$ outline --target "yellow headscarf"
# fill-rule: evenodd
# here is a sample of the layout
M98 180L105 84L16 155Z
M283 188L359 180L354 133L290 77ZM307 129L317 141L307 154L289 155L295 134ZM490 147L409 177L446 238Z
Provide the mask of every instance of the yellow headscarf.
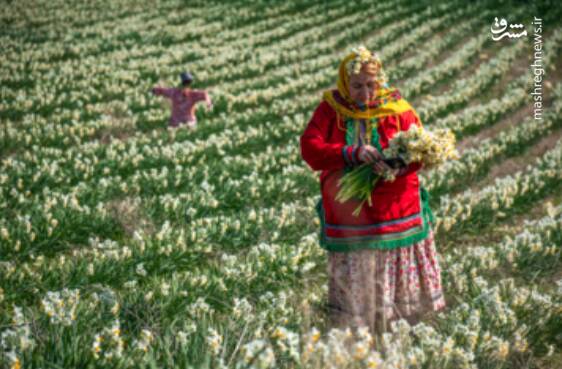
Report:
M375 56L363 46L358 47L360 48L355 49L343 59L339 66L337 85L337 90L329 90L324 92L323 99L340 115L356 119L369 119L382 116L399 114L406 111L413 109L407 101L401 98L396 88L388 86L382 70L382 62L378 59L380 75L380 81L384 82L381 87L377 88L375 96L373 100L367 104L366 110L360 110L351 98L349 92L349 83L348 64L367 60Z

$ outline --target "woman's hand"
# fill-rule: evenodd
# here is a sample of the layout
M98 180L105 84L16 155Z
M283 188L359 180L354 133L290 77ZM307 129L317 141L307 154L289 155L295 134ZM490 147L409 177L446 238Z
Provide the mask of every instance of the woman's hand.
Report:
M384 161L380 160L380 161L375 162L372 166L373 171L378 174L381 175L386 174L390 174L394 175L398 174L399 169L394 169L384 162Z
M376 162L381 161L384 159L383 155L374 147L370 145L359 146L361 147L358 150L358 159L363 162L371 164L375 164Z
M382 176L384 173L394 175L398 174L399 169L393 169L387 164L383 161L384 157L376 148L370 145L364 145L359 148L358 157L360 161L371 164L373 171Z
M381 160L380 161L376 161L372 166L373 171L378 174L381 175L384 173L387 173L391 171L393 169Z

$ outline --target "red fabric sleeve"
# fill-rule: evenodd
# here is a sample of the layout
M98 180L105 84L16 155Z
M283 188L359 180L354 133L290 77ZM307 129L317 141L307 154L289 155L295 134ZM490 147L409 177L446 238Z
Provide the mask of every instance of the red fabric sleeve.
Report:
M399 115L400 131L407 131L413 123L419 126L423 126L422 125L417 115L412 111L414 110L409 110ZM421 169L424 165L420 162L411 162L407 167L400 169L397 175L400 176L404 176L417 171Z
M204 101L208 104L211 104L211 101L207 91L203 90L193 90L191 94L192 99L196 102L200 101Z
M326 102L322 102L315 110L312 117L300 138L301 156L313 170L333 170L342 169L353 164L357 164L357 149L353 146L349 146L344 143L330 143L326 142L330 126L335 123L336 114Z
M193 90L190 95L190 97L194 103L202 101L206 101L205 102L207 106L207 109L210 109L212 106L212 102L210 97L207 91L203 90Z
M154 87L152 90L153 94L159 96L171 97L171 96L173 92L173 88Z

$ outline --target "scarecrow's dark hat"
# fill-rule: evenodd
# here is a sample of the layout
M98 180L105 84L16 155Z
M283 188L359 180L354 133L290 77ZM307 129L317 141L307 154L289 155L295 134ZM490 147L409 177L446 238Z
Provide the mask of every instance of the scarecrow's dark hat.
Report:
M182 83L188 83L193 81L193 77L191 73L187 72L184 72L180 75Z

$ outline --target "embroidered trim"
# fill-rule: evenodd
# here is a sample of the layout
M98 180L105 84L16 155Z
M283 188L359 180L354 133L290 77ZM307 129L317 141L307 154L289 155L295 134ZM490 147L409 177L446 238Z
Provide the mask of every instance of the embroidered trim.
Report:
M354 130L353 125L353 120L351 119L347 119L345 120L346 130L346 144L349 145L353 145Z
M429 231L435 222L434 216L429 206L429 195L425 188L420 186L420 207L422 210L423 225L407 230L403 232L385 235L388 239L373 239L372 235L369 239L362 241L354 240L355 242L347 244L345 239L334 239L326 236L325 212L322 203L321 197L316 206L317 215L319 216L321 224L319 235L320 246L328 251L339 252L347 252L362 249L394 249L400 247L406 247L410 246L414 243L424 240L429 236Z
M362 226L351 226L339 225L325 224L327 228L336 229L342 229L357 230L383 227L389 225L397 224L402 223L421 217L421 212L406 217L390 221L378 223L377 224Z
M346 164L346 165L350 166L351 165L351 161L349 157L348 158L348 153L347 153L349 146L345 145L347 146L342 147L342 153L344 160Z
M417 226L401 232L389 233L390 234L375 235L353 236L343 238L335 237L325 236L325 241L336 242L339 244L353 243L357 242L370 241L396 241L405 239L416 234L424 231L423 225L421 226Z
M346 127L346 145L353 145L358 146L358 127L359 121L355 120L351 118L345 119ZM378 132L379 121L378 118L371 118L368 122L367 129L369 124L371 126L370 133L370 143L374 146L382 153L382 147L380 143L380 136Z
M379 125L378 118L372 118L371 121L371 144L377 148L381 154L383 150L381 145L380 142L380 136L378 132L378 127Z
M353 120L353 124L354 130L353 128L354 133L353 144L356 145L360 145L360 132L359 121L357 120Z
M358 146L355 146L352 151L352 159L355 165L359 164L359 159L357 155L358 153Z

